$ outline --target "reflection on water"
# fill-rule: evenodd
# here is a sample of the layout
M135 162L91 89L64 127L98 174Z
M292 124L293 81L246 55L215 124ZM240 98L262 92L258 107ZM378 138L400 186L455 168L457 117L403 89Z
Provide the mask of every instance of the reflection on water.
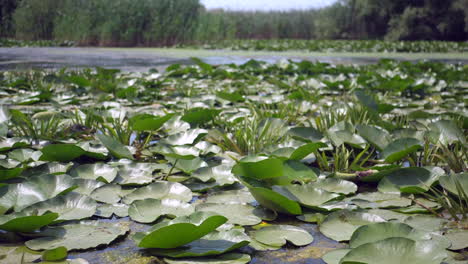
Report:
M273 63L286 59L296 60L297 61L304 60L317 61L335 64L365 64L376 63L380 58L376 57L342 56L338 56L331 54L315 54L273 53L268 55L260 53L245 53L247 54L218 51L185 50L145 49L109 49L87 48L0 48L0 70L24 70L37 68L42 69L57 69L65 67L69 68L98 67L113 68L120 69L124 71L134 71L145 72L152 68L162 70L169 65L177 63L180 64L192 64L190 57L199 57L206 62L210 64L242 64L252 59ZM430 59L440 61L451 63L461 63L466 64L468 59L440 59Z

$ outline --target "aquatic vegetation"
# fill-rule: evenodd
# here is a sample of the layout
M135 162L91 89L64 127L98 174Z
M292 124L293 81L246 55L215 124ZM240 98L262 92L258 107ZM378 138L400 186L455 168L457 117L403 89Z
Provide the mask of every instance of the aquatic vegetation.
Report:
M463 258L466 252L467 180L467 117L466 102L468 70L467 66L429 62L412 63L384 60L374 65L332 65L323 63L283 61L270 64L252 60L242 65L210 65L195 59L196 65L173 65L164 72L132 73L106 69L96 69L0 73L0 178L0 259L54 261L80 256L79 263L85 263L85 252L99 252L125 243L137 260L176 263L247 263L260 252L303 247L315 243L317 236L298 223L318 223L318 232L332 240L347 243L347 248L329 252L322 258L328 263L375 263L385 258L387 262L439 263Z

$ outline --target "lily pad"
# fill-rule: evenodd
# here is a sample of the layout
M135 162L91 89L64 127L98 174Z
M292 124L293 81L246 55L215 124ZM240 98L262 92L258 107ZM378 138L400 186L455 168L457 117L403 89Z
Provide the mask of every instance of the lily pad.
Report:
M313 183L312 185L316 188L322 189L329 192L336 193L344 194L346 195L351 194L356 192L358 188L356 184L352 182L340 179L334 178L326 178L324 179L320 179Z
M454 231L449 231L443 236L446 238L451 242L451 245L449 249L454 250L460 250L468 247L468 230L452 230Z
M226 185L230 185L236 182L237 182L237 180L234 175L231 171L232 167L228 165L218 165L220 166L210 167L204 167L200 168L193 172L191 176L200 180L204 182L207 182L211 180L215 180L218 184L222 186Z
M206 203L210 203L235 204L243 204L255 202L255 199L249 191L244 189L240 189L242 190L234 190L217 192L209 195L206 199Z
M391 193L391 192L395 193L399 192L406 193L420 193L428 191L432 184L436 182L441 176L445 174L444 170L438 167L425 167L421 168L417 167L412 167L408 168L404 168L393 171L383 178L380 182L378 186L379 191L384 192Z
M3 230L13 232L21 232L25 233L32 232L50 224L60 216L56 213L48 213L41 215L29 215L25 213L14 213L7 215L0 215L0 230Z
M328 264L340 264L341 259L352 249L336 249L325 254L322 258L323 261Z
M71 170L70 174L72 177L84 179L89 179L102 181L106 183L110 183L116 178L118 170L115 168L103 163L95 163L93 164L87 164L81 165Z
M65 220L79 220L90 217L94 214L96 210L97 204L94 200L86 196L78 194L73 192L62 196L58 196L54 198L41 202L35 204L28 207L23 210L23 212L30 214L34 212L38 212L39 214L43 214L47 212L54 212L60 214L56 221Z
M171 217L177 217L189 215L194 212L194 207L187 203L183 202L179 200L169 199L157 200L159 199L147 199L136 201L131 204L129 210L129 215L131 219L137 222L144 223L151 223L157 220L160 216L167 215Z
M459 174L453 174L439 178L439 181L443 188L450 192L451 193L456 195L461 196L459 189L457 188L457 184L460 184L459 188L460 188L466 192L464 193L468 193L468 173L461 173Z
M412 205L412 200L407 198L403 197L399 194L387 193L373 192L371 193L361 193L355 196L348 198L347 201L351 202L357 205L361 208L365 209L372 208L372 209L379 208L385 208L406 207Z
M410 154L415 152L422 148L420 141L416 139L412 138L401 138L394 141L387 145L381 154L382 158L388 163L391 163L399 161L404 158Z
M353 234L351 238L349 243L351 248L355 248L367 243L372 243L389 238L396 237L401 237L411 239L417 241L430 239L431 237L428 233L424 231L420 231L406 224L400 223L382 222L384 223L376 223L363 226L359 227Z
M7 189L6 193L0 198L0 210L1 212L3 207L5 211L13 207L16 212L18 212L31 205L54 197L61 194L68 192L74 188L73 179L67 175L42 175L29 178L27 182L0 187L0 189L5 188ZM2 193L1 189L0 193Z
M74 160L82 156L87 153L83 149L73 144L51 144L53 145L48 145L42 148L41 151L43 153L40 159L44 161L51 161L66 162Z
M216 255L220 255L234 250L240 248L249 244L250 238L241 230L237 229L233 229L228 231L216 231L212 232L200 239L192 242L178 249L153 249L149 250L149 253L160 256L165 256L173 258L198 257Z
M249 187L250 191L258 203L267 208L277 212L293 215L302 215L302 210L298 202L297 202L269 189L264 188L260 187Z
M123 198L123 202L130 205L133 201L140 200L144 200L149 198L156 199L174 199L179 200L184 202L188 202L192 200L192 191L188 188L182 184L178 183L174 183L165 181L158 181L151 184L137 189L127 195Z
M349 240L354 232L361 226L373 223L386 222L382 217L364 212L344 210L340 210L332 213L327 216L323 222L319 225L319 229L321 233L328 237L337 241L345 241Z
M256 231L252 232L252 238L264 244L273 246L280 247L285 245L287 241L297 246L304 246L309 244L313 242L313 237L305 230L301 228L293 226L287 225L275 225L264 227Z
M396 237L383 240L373 243L364 244L352 250L344 256L340 263L344 264L359 263L369 263L390 264L401 263L424 264L439 264L448 256L444 249L436 242L431 240L419 241L415 241L407 238L397 237Z
M320 189L314 187L314 184L309 184L301 185L293 184L295 185L273 186L272 190L286 197L291 200L298 202L303 205L309 207L314 207L319 206L323 204L341 197L341 195L333 193Z
M129 226L121 223L109 223L94 221L83 221L76 224L69 224L62 226L50 227L42 231L41 234L43 237L30 240L25 243L28 248L35 250L48 250L63 246L70 250L83 250L95 248L101 245L107 245L119 237L125 235L129 230Z
M276 216L261 208L255 208L254 206L246 204L230 204L208 203L204 203L196 206L196 211L209 212L214 212L227 218L229 224L235 224L243 226L254 225L258 224L264 219L273 220Z
M115 215L119 217L127 217L129 214L128 209L129 211L129 205L123 204L111 204L113 205L107 204L103 204L98 207L96 211L95 215L106 218L109 218L113 216L111 215Z
M119 142L113 138L102 134L97 134L96 136L115 158L123 158L133 160L133 156L128 147Z
M94 190L90 195L90 197L97 201L109 204L113 204L118 203L125 194L122 189L123 188L119 185L113 184L107 184Z
M148 248L160 248L167 249L176 248L184 245L201 238L214 230L226 222L227 218L214 213L202 212L197 212L187 216L177 218L168 222L163 222L152 227L148 232L142 233L138 233L135 235L135 239L139 247Z

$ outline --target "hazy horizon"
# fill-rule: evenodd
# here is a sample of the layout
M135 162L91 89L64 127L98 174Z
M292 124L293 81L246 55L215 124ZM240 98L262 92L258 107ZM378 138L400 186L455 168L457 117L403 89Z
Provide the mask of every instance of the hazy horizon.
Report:
M318 8L330 5L337 0L292 0L288 1L270 0L200 0L208 9L212 9L221 8L229 10L260 10L264 11L273 10L280 10L303 9Z

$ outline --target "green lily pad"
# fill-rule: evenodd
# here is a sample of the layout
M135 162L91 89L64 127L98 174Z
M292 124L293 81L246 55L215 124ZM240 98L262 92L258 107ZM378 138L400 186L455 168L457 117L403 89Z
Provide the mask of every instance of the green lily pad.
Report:
M317 142L321 140L324 136L321 132L311 127L296 127L289 130L288 133L290 135L294 138L300 140L307 142Z
M50 224L60 216L56 213L49 213L41 215L29 215L25 213L14 213L6 215L0 215L0 230L3 230L13 232L20 232L27 233L32 232Z
M106 183L110 183L116 178L118 171L117 169L106 164L102 163L96 163L92 164L87 164L81 165L71 170L70 174L72 177L84 179L89 179L102 181Z
M154 171L159 170L164 170L168 166L164 164L138 163L133 163L123 164L119 167L119 171L117 176L114 182L121 185L142 185L152 183L155 177L153 174Z
M245 204L255 202L255 199L249 191L244 189L240 189L242 190L234 190L217 192L209 195L206 199L206 203L211 203L234 204L238 203L239 204Z
M264 207L273 210L273 211L293 215L302 215L302 210L298 202L292 200L280 194L269 189L264 188L260 187L249 187L250 191L258 203Z
M296 217L296 218L304 222L315 223L319 224L320 223L325 219L326 215L319 213L306 213L304 214Z
M118 203L121 199L121 198L125 196L125 192L123 192L122 188L120 185L112 184L108 184L100 187L94 190L90 195L90 197L97 201L109 204L113 204Z
M208 132L207 130L203 129L192 129L187 131L176 134L171 135L165 139L161 140L161 143L166 144L172 146L191 145L195 144L203 138Z
M133 160L133 155L127 147L113 138L102 134L96 134L97 137L113 156L117 158L123 158Z
M352 249L344 248L343 249L339 249L333 250L329 252L322 256L322 260L327 264L340 264L341 259Z
M367 125L357 125L356 127L359 135L363 137L366 141L370 143L374 146L381 151L392 141L390 134L385 130L379 127Z
M111 215L115 215L119 217L125 217L129 216L129 205L123 204L103 204L98 207L96 211L95 215L106 218L109 218L113 216Z
M274 225L272 226L267 226L253 232L252 233L252 238L264 244L273 246L278 247L284 246L287 241L297 246L304 246L309 244L313 242L313 237L305 230L301 228L293 226L287 225Z
M189 123L193 126L197 126L208 122L212 120L217 116L218 116L221 111L222 110L210 109L197 108L193 108L188 111L182 116L181 120Z
M160 216L167 215L171 217L177 217L189 215L194 212L194 207L187 203L178 200L170 199L165 199L161 200L155 199L147 199L143 200L134 201L130 206L129 211L129 215L131 219L137 222L144 223L151 223L157 220Z
M191 176L200 180L204 182L207 182L211 180L215 180L221 186L234 184L234 183L238 181L235 177L233 173L231 171L232 167L228 165L218 165L220 166L210 167L204 167L200 168L193 172Z
M235 224L243 226L254 225L258 224L264 219L269 219L273 220L275 217L275 215L271 214L267 211L260 208L255 208L254 206L246 204L230 204L208 203L204 203L196 206L196 211L207 212L214 212L227 218L229 224Z
M313 170L309 167L303 164L302 162L294 160L290 160L283 163L283 170L284 176L288 178L289 179L287 182L288 184L292 182L292 181L309 182L315 181L318 178L314 170Z
M44 161L51 161L66 162L74 160L86 154L86 152L81 148L73 144L51 144L53 145L48 145L42 148L41 151L43 153L40 159Z
M409 168L404 168L392 171L386 176L381 180L378 186L379 191L386 193L395 193L399 192L406 193L420 193L428 191L431 186L443 175L445 174L444 170L438 167L425 167L421 168L417 167L411 167Z
M427 230L425 231L434 232L440 231L447 222L447 221L448 220L429 215L415 215L407 217L404 221L404 223L409 225L416 229Z
M39 175L41 176L32 177L23 183L15 184L11 184L0 188L0 193L2 193L1 189L7 190L4 195L0 199L0 210L1 212L3 207L6 210L13 207L16 213L31 205L54 197L61 194L68 192L74 188L74 183L72 178L67 175Z
M312 184L298 185L297 184L291 185L277 186L273 186L272 190L286 197L291 200L298 202L303 205L309 207L314 207L319 206L330 201L335 200L343 196L335 193L328 192L324 190L313 187L316 185Z
M272 158L257 157L253 158L245 158L243 159L233 167L232 172L237 175L255 179L260 180L281 177L284 175L283 170L283 161L276 158Z
M234 253L227 253L213 258L205 257L181 259L172 259L164 258L164 261L169 264L206 264L204 263L213 264L246 264L250 262L251 261L251 257L250 256L246 254Z
M344 194L346 195L354 193L357 191L358 187L355 183L348 181L336 178L327 178L323 179L320 179L313 183L313 187L317 188L322 189L329 192L336 193Z
M351 197L346 200L355 204L364 209L373 208L371 209L380 208L385 208L406 207L412 205L412 200L401 196L401 194L372 192L373 193L361 193L355 196Z
M455 123L455 122L448 120L440 120L436 122L429 125L430 130L435 133L439 134L437 141L445 145L453 144L455 142L461 142L462 144L466 144L466 140L465 139L466 135L464 133Z
M365 139L358 135L348 130L340 130L340 128L336 126L334 126L327 131L327 135L330 140L333 144L334 145L338 147L346 143L347 144L354 147L358 148L363 149L367 143Z
M90 217L94 214L96 210L97 204L94 200L86 196L76 193L72 192L65 195L60 196L41 202L37 203L26 208L22 212L30 214L37 212L41 214L48 212L54 212L60 214L56 221L67 220L79 220Z
M386 222L382 217L364 212L344 210L340 210L332 213L327 216L323 222L319 225L319 229L321 233L330 238L337 241L345 241L349 240L354 232L361 226L373 223Z
M431 240L419 241L415 241L407 238L397 237L382 240L374 243L364 244L352 250L341 259L341 264L362 263L370 263L389 264L402 263L425 264L439 264L448 256L444 249L436 242Z
M445 176L439 178L439 181L443 188L450 192L450 193L454 194L458 196L462 196L462 195L457 187L457 184L460 184L459 188L465 191L465 193L468 193L468 173L462 173L458 174L453 174Z
M80 194L89 196L94 190L104 185L105 185L105 183L100 181L93 180L79 179L74 179L74 185L78 187L72 191Z
M45 261L54 261L52 262L60 261L66 259L68 252L67 248L63 247L58 247L58 248L47 250L42 253L42 259Z
M468 247L468 230L450 230L443 236L451 242L450 250L459 250L464 249Z
M18 177L23 171L23 169L21 168L12 168L10 169L0 169L0 182L8 180L14 178Z
M321 142L316 142L318 143L311 143L301 146L293 151L289 157L290 160L301 160L305 158L310 154L313 153L318 150L318 149L327 147L327 145Z
M156 131L160 129L164 124L174 116L174 114L169 114L161 117L145 114L144 114L132 117L129 121L130 124L131 122L131 126L134 131Z
M364 244L369 243L374 243L378 241L393 237L401 237L411 239L417 241L423 240L427 240L431 238L430 234L424 231L420 231L406 224L400 223L382 222L384 223L376 223L363 226L359 227L353 234L351 238L349 243L351 248L356 248Z
M250 238L241 230L237 229L233 229L228 231L216 231L212 232L200 239L192 242L178 249L153 249L149 250L149 253L160 256L165 256L173 258L198 257L216 255L220 255L234 250L240 248L249 244Z
M416 139L412 138L402 138L394 141L387 145L382 152L381 155L385 162L390 163L396 162L401 160L410 154L415 152L422 148L420 141Z
M158 248L167 249L176 248L184 245L201 238L213 231L228 220L224 216L216 215L215 213L201 212L197 212L187 216L177 218L168 222L163 222L152 227L148 232L142 233L138 233L135 235L135 239L139 247L148 248Z
M74 224L68 224L63 226L49 227L41 232L42 237L30 240L25 243L28 248L35 250L48 250L63 246L70 250L83 250L95 248L101 245L107 245L119 237L125 235L129 230L128 225L117 223L109 223L94 221L84 221Z
M151 184L137 189L127 195L123 198L123 202L130 205L133 201L140 200L144 200L149 198L156 199L174 199L179 200L184 202L188 202L192 200L192 191L188 188L182 184L178 183L174 183L165 181L158 181Z
M22 261L27 263L36 261L37 260L41 257L41 253L39 252L33 251L29 249L24 246L3 245L1 246L0 247L0 261L3 263L8 264L12 264L21 263Z

